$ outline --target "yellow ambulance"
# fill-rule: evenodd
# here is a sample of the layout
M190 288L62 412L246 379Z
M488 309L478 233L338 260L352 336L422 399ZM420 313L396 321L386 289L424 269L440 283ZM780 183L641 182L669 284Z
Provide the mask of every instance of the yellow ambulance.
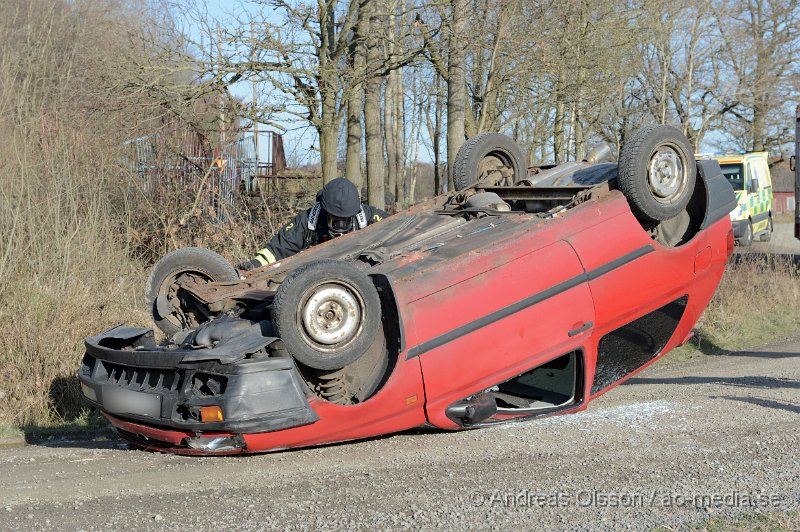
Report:
M770 241L773 230L773 221L772 217L773 201L772 185L767 152L751 152L747 153L719 155L715 154L710 156L701 155L697 158L712 158L718 161L723 173L735 190L738 205L730 214L735 239L741 246L749 246L755 238L765 241Z

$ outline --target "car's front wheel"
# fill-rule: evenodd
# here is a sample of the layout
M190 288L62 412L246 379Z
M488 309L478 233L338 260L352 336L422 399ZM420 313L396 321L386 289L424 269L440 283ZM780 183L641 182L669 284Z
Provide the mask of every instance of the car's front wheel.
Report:
M379 332L381 321L381 306L377 291L368 275L347 262L329 259L312 262L291 272L281 284L274 298L272 317L276 332L283 342L287 352L299 362L309 367L321 370L333 370L345 367L360 358L372 345Z
M752 223L749 219L745 227L745 232L740 241L740 245L747 247L751 246L753 239L753 232Z
M664 221L673 218L686 208L694 192L697 170L692 146L688 139L676 128L665 125L656 125L639 130L626 141L620 153L619 166L618 187L626 197L635 216L641 221L647 223Z
M182 288L183 284L232 281L239 280L238 272L220 255L204 248L188 247L173 251L162 258L152 268L146 284L145 299L148 311L157 327L170 336L205 322L209 317L205 307Z

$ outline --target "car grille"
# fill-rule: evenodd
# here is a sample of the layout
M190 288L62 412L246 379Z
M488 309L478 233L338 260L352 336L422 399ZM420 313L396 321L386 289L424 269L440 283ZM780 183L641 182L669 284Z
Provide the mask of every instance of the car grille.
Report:
M100 360L101 367L95 373L95 380L103 384L113 384L127 388L143 391L166 392L173 392L179 390L183 383L183 376L178 370L172 369L140 368L121 365Z

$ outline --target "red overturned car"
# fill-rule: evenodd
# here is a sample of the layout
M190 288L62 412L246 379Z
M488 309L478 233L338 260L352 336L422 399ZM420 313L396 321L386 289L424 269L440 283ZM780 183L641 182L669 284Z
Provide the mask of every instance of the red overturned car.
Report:
M153 267L147 287L147 302L156 324L169 338L157 344L153 329L119 326L85 340L86 353L78 373L85 398L108 418L122 438L139 448L185 454L234 454L293 448L370 437L422 426L446 429L474 428L584 410L588 403L684 342L718 285L734 243L728 213L737 203L716 161L696 161L687 139L673 127L651 126L629 137L616 161L607 145L594 148L583 161L527 169L519 148L506 136L482 133L464 144L453 166L458 193L438 197L372 225L247 274L244 279L219 255L195 247L170 252Z

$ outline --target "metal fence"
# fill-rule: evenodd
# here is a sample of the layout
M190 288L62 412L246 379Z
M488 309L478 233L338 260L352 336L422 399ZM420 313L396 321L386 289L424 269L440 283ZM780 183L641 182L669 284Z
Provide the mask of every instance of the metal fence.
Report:
M200 199L198 205L204 213L219 222L227 222L229 213L239 207L241 195L255 193L260 178L274 176L286 167L281 135L267 131L257 135L244 133L237 139L218 149L211 149L206 139L197 133L187 132L177 139L167 139L160 134L145 135L125 142L125 164L138 178L143 192L155 198L162 197L166 194L187 194Z

